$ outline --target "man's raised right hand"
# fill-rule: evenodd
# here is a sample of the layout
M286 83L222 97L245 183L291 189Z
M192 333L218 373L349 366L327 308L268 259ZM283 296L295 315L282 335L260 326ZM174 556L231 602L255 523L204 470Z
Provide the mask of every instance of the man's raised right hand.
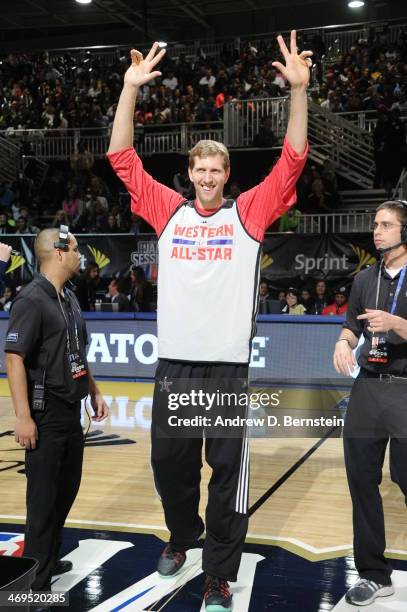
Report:
M161 72L153 70L163 57L165 54L165 49L161 49L157 54L159 47L158 42L155 42L146 57L144 59L142 53L134 49L130 51L132 63L126 72L124 78L124 84L139 87L152 80L157 77L161 76Z

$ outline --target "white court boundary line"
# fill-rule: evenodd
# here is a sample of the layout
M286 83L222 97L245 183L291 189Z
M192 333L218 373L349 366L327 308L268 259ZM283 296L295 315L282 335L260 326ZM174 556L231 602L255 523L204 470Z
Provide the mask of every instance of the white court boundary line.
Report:
M297 538L248 533L246 538L254 540L261 540L273 542L291 544L306 551L315 555L319 555L340 552L352 551L352 544L330 547L325 547L319 548L306 543ZM99 526L104 527L116 527L127 528L135 530L159 531L164 533L168 533L166 528L160 525L112 522L106 521L99 521L80 519L67 519L66 524L79 525ZM0 515L0 519L11 521L16 520L26 521L26 515ZM397 549L391 549L385 548L387 553L407 556L407 550Z

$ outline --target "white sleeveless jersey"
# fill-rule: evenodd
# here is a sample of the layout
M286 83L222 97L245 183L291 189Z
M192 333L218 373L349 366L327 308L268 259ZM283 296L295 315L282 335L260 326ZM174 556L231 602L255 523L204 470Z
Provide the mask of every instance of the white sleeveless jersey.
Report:
M197 212L193 202L184 202L176 209L159 237L158 306L158 329L159 357L181 361L249 363L251 340L254 334L257 309L261 243L250 236L241 222L235 201L227 200L221 208L211 215L202 215Z
M131 211L151 224L159 237L158 324L159 357L180 361L249 363L250 345L255 329L261 241L267 228L296 201L295 185L306 161L308 145L300 156L285 138L281 156L268 175L261 183L239 195L238 202L228 201L218 210L210 215L201 214L196 210L193 202L184 202L180 194L156 181L146 171L132 146L107 154L113 168L128 190L131 197Z

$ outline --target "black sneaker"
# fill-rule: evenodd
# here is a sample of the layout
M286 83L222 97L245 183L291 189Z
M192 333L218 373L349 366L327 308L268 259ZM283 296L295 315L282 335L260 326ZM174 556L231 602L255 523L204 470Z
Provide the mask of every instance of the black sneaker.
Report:
M229 589L229 585L226 580L216 577L207 576L206 578L204 590L204 597L206 612L223 612L232 610L232 595Z
M60 560L56 561L55 565L52 571L52 575L59 575L65 573L66 573L72 570L73 566L72 562L68 560Z
M165 578L174 576L182 567L186 560L186 555L184 551L177 551L173 549L171 544L169 542L164 549L161 555L158 563L157 570L161 577Z

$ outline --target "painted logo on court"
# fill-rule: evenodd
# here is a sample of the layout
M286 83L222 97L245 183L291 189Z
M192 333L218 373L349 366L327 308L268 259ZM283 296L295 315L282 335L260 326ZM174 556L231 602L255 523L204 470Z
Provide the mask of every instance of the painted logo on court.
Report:
M18 557L22 556L23 549L24 545L24 535L20 534L5 532L0 532L0 556L11 556Z

